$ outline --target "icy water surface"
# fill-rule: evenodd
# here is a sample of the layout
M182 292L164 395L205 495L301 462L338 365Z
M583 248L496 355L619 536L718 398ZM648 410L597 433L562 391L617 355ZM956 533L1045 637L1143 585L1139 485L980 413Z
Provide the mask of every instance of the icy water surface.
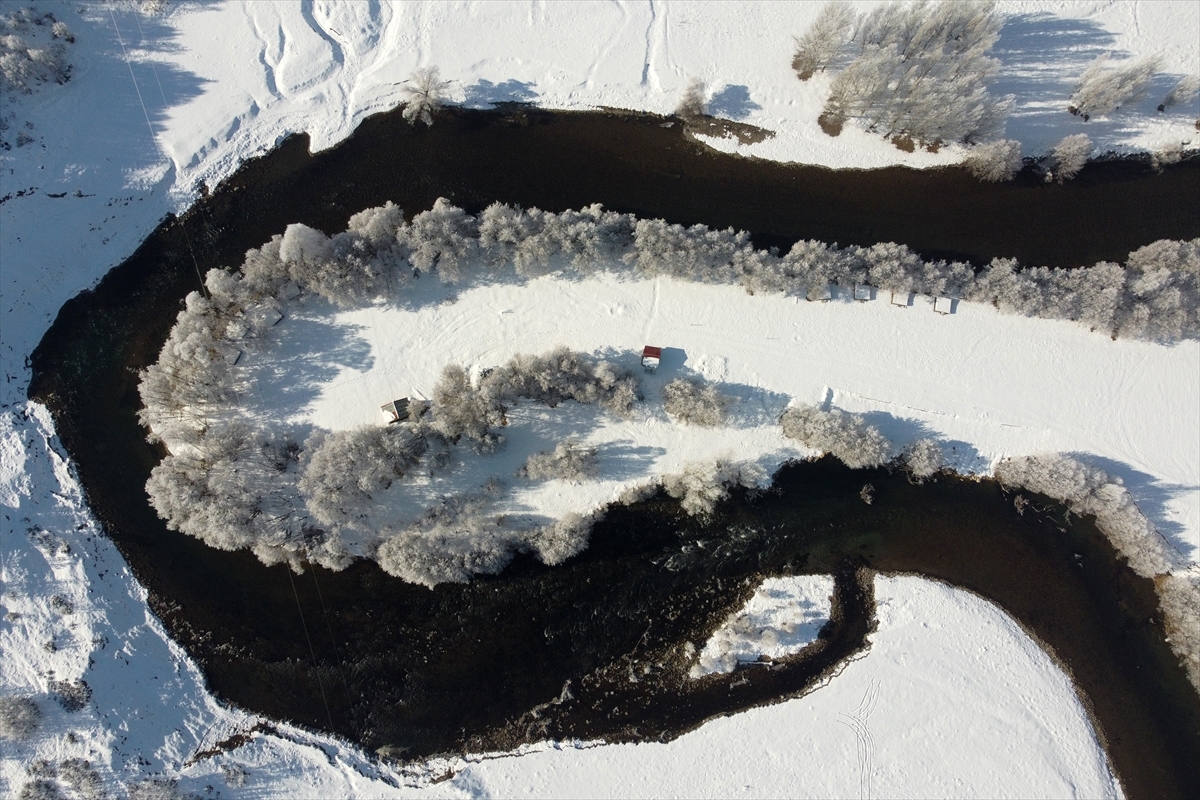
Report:
M614 512L596 529L590 550L556 569L521 560L500 576L430 591L389 577L371 563L290 577L283 567L266 568L246 553L221 553L165 528L147 504L143 484L160 456L139 427L136 370L154 361L184 295L199 285L180 227L186 225L202 269L239 263L244 252L298 220L332 232L361 208L393 200L413 215L442 195L474 212L494 200L558 210L595 203L644 216L752 230L758 244L786 246L799 237L860 244L896 239L923 253L985 261L996 255L1061 266L1116 260L1153 239L1200 236L1200 164L1180 164L1157 176L1133 161L1093 165L1065 188L1024 179L1007 185L981 184L958 170L839 172L713 155L650 115L565 114L517 108L498 113L450 111L430 130L406 126L395 113L372 117L347 143L313 157L300 137L248 165L178 222L169 221L99 286L67 304L34 355L31 396L49 405L98 516L150 593L151 606L203 667L215 693L244 707L340 734L404 758L452 750L503 747L546 737L658 738L675 736L713 716L802 691L861 645L874 620L869 570L907 571L945 580L997 602L1040 639L1073 673L1128 794L1185 795L1200 783L1200 703L1163 641L1152 586L1118 565L1109 546L1087 522L1066 522L1057 506L1019 516L995 483L949 479L918 487L884 471L856 472L827 461L785 467L768 495L733 498L707 526L687 518L665 497ZM769 575L827 572L837 576L833 621L812 651L781 669L753 668L710 680L687 681L686 642L697 645ZM877 488L872 506L858 496L867 481Z

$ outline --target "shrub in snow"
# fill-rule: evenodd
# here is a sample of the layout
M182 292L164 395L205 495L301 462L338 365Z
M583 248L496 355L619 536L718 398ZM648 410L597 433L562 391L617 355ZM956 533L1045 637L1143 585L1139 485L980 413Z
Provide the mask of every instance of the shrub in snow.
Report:
M74 612L74 604L67 598L60 594L54 594L49 600L49 604L52 610L61 615L68 615Z
M560 520L535 530L525 538L526 545L532 549L543 563L552 566L557 565L586 549L594 525L604 515L599 510L588 514L568 513Z
M64 796L59 789L58 784L51 780L39 779L25 784L17 796L17 800L64 800Z
M402 91L406 98L402 116L410 124L415 124L419 119L428 126L432 126L432 115L441 109L445 95L450 86L450 82L441 80L438 67L432 66L418 69L411 75Z
M597 457L598 449L594 446L587 446L569 439L559 443L553 451L536 453L529 457L519 474L532 480L557 479L576 483L597 477L598 472Z
M784 435L799 441L807 447L831 454L851 468L877 467L890 459L891 443L875 428L866 424L861 416L844 413L836 409L826 412L815 406L803 404L788 408L780 419Z
M0 16L0 89L7 99L17 94L29 94L39 84L52 81L61 84L70 79L72 68L69 62L68 45L75 43L75 38L65 23L55 20L54 15L49 13L40 14L29 8L18 8Z
M98 771L92 767L88 761L80 758L68 758L59 765L58 773L60 780L68 785L84 800L99 800L106 796L104 789L104 782Z
M902 455L903 464L912 475L919 480L932 476L942 469L944 462L944 454L942 448L935 440L926 438L917 440L906 447Z
M1158 111L1163 112L1177 105L1190 103L1200 92L1200 76L1194 75L1189 75L1181 78L1173 87L1164 98L1163 102L1158 107Z
M1069 101L1068 110L1072 113L1083 117L1086 122L1091 116L1104 116L1144 97L1150 86L1152 78L1159 66L1156 58L1147 59L1123 66L1109 66L1110 56L1106 54L1098 57L1079 78Z
M1051 155L1051 173L1047 174L1048 179L1052 174L1060 183L1074 178L1086 164L1091 153L1092 147L1092 142L1086 134L1075 134L1065 137L1053 149Z
M90 701L93 692L84 680L77 679L73 681L65 681L53 680L49 682L49 690L63 709L69 712L75 712L83 709Z
M41 710L33 700L25 697L1 697L0 702L0 738L11 741L26 741L36 730L41 720Z
M241 788L245 785L249 777L249 772L243 767L239 765L228 765L222 765L221 771L227 785L234 788Z
M664 407L666 411L674 420L700 426L715 427L724 423L728 408L734 403L734 398L721 394L715 386L698 380L685 378L676 378L663 388Z
M922 3L884 3L857 19L854 43L857 53L853 60L835 76L822 115L827 124L839 129L846 120L857 119L864 128L891 137L906 137L925 144L986 139L1000 129L1014 102L1011 97L995 98L987 91L1000 63L989 56L1003 22L991 4L957 1L929 5Z
M855 14L849 6L840 2L829 2L823 8L808 30L802 36L795 38L795 48L791 65L800 81L807 81L815 72L824 70L828 67L850 36L855 22Z
M1012 180L1022 167L1021 144L1014 140L1000 140L976 146L969 151L963 163L971 174L983 181L1000 182Z
M685 120L693 120L704 116L706 112L705 95L705 84L698 79L693 79L683 94L675 111L675 115Z
M131 800L184 800L189 796L179 788L178 779L160 778L148 778L127 785L126 789Z
M691 516L705 516L712 513L718 503L728 497L730 488L738 485L755 489L765 476L763 470L752 462L737 463L723 459L710 463L699 463L690 465L681 473L664 477L662 483L663 487L670 496L681 501L681 507Z

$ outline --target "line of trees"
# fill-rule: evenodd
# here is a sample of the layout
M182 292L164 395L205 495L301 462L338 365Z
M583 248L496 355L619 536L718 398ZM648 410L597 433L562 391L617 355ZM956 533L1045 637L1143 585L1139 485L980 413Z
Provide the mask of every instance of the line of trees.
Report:
M1062 453L1045 453L1003 460L996 468L996 477L1003 485L1044 495L1064 503L1075 513L1094 517L1097 526L1137 575L1154 579L1170 645L1185 667L1193 684L1200 690L1200 585L1194 575L1172 574L1172 568L1186 566L1181 555L1171 548L1137 506L1121 481L1094 467ZM1018 510L1023 499L1018 496Z

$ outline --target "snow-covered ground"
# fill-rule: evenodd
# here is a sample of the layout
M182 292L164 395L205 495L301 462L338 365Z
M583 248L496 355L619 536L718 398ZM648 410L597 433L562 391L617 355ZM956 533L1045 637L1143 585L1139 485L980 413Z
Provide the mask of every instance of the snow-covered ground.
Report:
M0 368L1 581L0 694L33 694L47 716L31 745L4 745L0 794L19 791L30 759L87 758L112 782L166 772L199 794L209 783L234 796L219 767L241 763L251 771L242 793L257 796L393 794L400 776L346 745L278 725L234 754L187 764L189 758L257 722L213 701L196 669L148 611L143 591L91 518L43 408L25 402L27 358L63 303L126 258L165 214L188 204L200 180L213 184L290 132L306 131L317 149L344 139L364 116L397 105L402 82L416 66L438 64L468 105L519 99L558 109L611 105L668 113L691 76L709 81L713 113L773 130L777 136L740 153L833 166L930 165L956 161L957 152L905 154L880 140L849 130L833 140L816 129L821 79L799 85L788 66L792 41L819 9L817 3L417 3L181 3L164 16L140 16L129 3L42 3L75 31L73 80L46 87L6 108L35 141L0 153ZM431 793L509 795L531 787L554 793L603 791L603 769L628 770L630 793L701 794L852 794L869 788L874 794L1112 794L1104 759L1065 678L1005 615L980 600L935 584L903 579L880 582L881 624L870 653L809 697L712 723L675 744L579 750L548 745L542 755L481 762ZM1183 547L1200 531L1196 448L1196 342L1168 349L1099 339L1065 324L997 317L967 307L951 318L875 304L805 307L809 341L803 381L787 390L816 401L828 385L836 405L902 426L920 423L962 444L968 460L1037 449L1079 449L1122 478L1150 517ZM1195 105L1160 119L1152 110L1171 79L1162 77L1143 105L1111 120L1084 123L1061 110L1072 78L1099 52L1162 56L1164 72L1174 77L1198 70L1200 10L1194 3L1038 1L999 3L1012 18L997 48L1004 65L1000 90L1019 95L1007 132L1035 156L1066 134L1087 131L1100 150L1154 147L1169 139L1194 140ZM738 353L690 339L687 365L728 381L760 386ZM969 368L990 360L1005 367L1017 387L979 404ZM84 710L68 714L48 698L49 681L84 678L93 698ZM903 346L927 355L918 374L896 368ZM58 593L74 608L60 615L45 600ZM778 734L810 732L783 750Z
M717 673L732 673L739 663L780 659L797 653L816 640L821 629L830 619L834 585L831 575L804 575L765 579L748 602L722 624L706 642L691 673L693 677Z

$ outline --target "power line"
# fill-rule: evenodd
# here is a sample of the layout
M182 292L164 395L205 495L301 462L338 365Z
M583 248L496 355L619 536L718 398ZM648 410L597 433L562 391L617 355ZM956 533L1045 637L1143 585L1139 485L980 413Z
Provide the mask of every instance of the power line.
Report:
M163 150L155 132L134 74L124 41L117 24L111 3L107 5L115 31L140 104L150 133L152 142L162 158L167 161L172 161ZM202 291L206 296L210 296L203 278L184 222L177 217L181 229ZM163 101L165 110L166 100L156 70L151 63ZM136 20L140 31L141 31L140 20Z
M283 566L288 576L296 602L303 628L314 666L314 673L326 710L331 732L334 728L330 710L319 673L319 668L312 643L294 582L290 565L285 562Z

